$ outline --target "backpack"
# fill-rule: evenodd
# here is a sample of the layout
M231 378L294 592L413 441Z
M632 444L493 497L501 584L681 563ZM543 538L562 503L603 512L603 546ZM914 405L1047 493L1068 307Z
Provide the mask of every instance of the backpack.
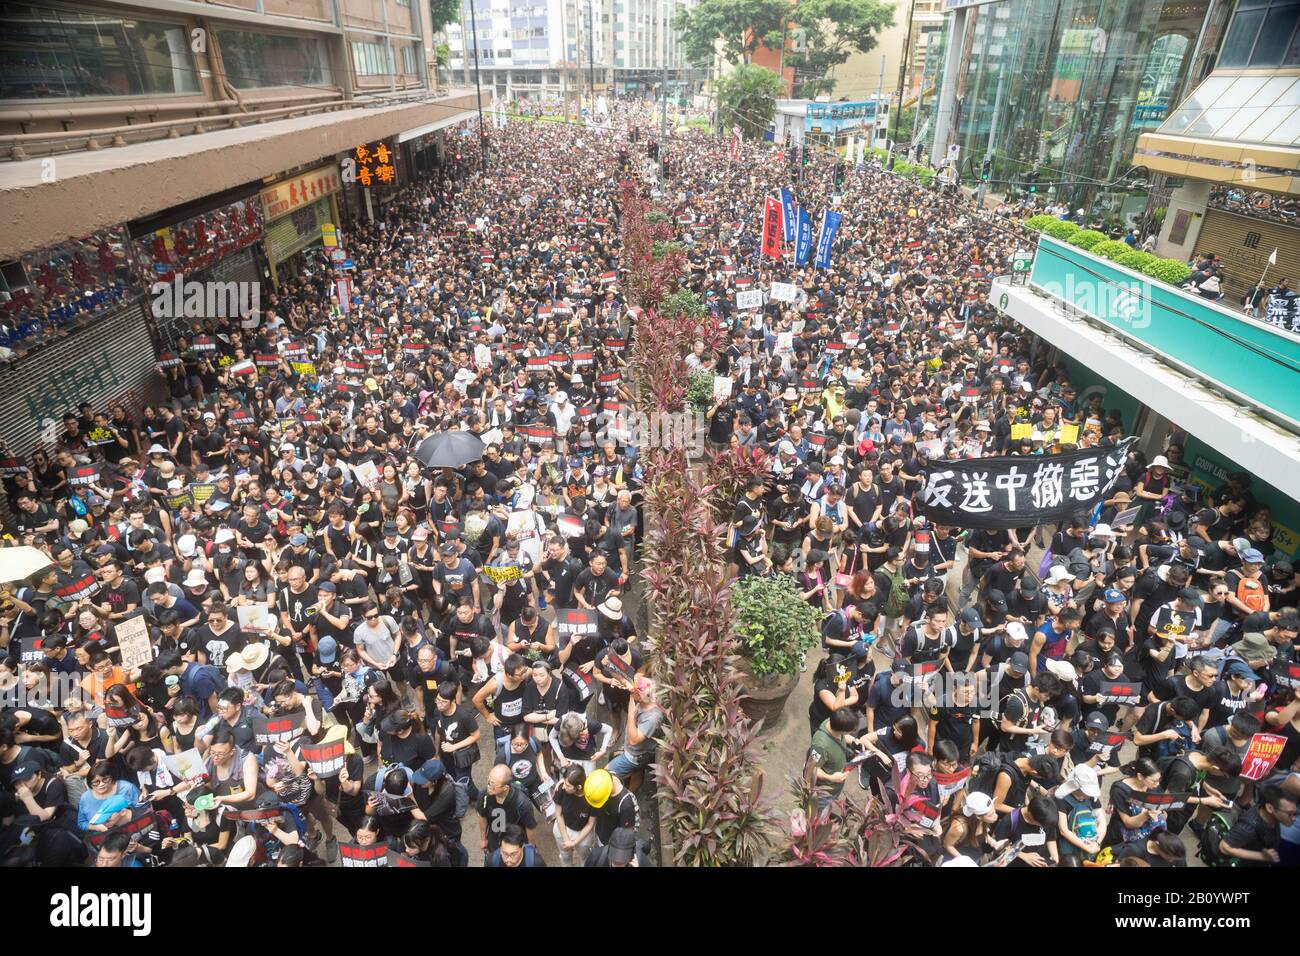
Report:
M1222 854L1219 848L1220 842L1232 828L1232 820L1230 812L1222 810L1214 810L1204 825L1199 838L1196 855L1207 867L1231 867L1239 865L1238 859Z
M901 568L894 573L886 572L886 576L889 582L888 595L883 608L885 615L892 618L902 614L910 598L905 581L905 576Z
M1249 578L1243 575L1239 580L1236 591L1236 598L1248 607L1251 613L1265 610L1267 606L1267 600L1266 593L1259 579Z
M1067 816L1067 826L1072 833L1083 840L1099 840L1099 828L1096 808L1089 802L1076 801L1072 795L1065 798L1069 810Z
M465 779L454 779L453 784L455 788L455 808L454 815L456 819L460 819L464 817L468 809L470 801L468 789Z

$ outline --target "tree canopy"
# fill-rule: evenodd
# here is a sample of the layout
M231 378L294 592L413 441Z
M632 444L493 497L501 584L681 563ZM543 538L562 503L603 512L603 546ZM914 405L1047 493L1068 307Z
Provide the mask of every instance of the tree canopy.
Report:
M763 67L744 63L717 81L718 118L725 131L738 125L746 137L761 137L773 120L776 110L776 99L784 93L784 84L777 74Z

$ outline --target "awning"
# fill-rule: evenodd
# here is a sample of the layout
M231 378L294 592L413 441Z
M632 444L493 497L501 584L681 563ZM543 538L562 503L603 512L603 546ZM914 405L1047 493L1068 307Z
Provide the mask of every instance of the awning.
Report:
M475 114L449 117L402 133L396 138L398 143L406 142L435 131L455 125L465 121Z

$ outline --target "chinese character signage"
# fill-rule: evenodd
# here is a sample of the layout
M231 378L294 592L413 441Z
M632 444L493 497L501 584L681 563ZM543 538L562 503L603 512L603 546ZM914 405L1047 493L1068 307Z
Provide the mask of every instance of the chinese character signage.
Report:
M1127 453L1137 438L1127 438L1114 447L1082 449L1050 456L998 457L933 462L921 495L921 512L933 522L962 528L1009 529L1059 522L1076 514L1090 512L1105 496L1122 471Z
M376 143L359 145L353 151L356 181L366 188L377 185L392 186L397 185L396 158L392 150L381 141Z
M326 165L263 189L260 194L265 220L269 222L311 204L341 188L340 175L336 165Z

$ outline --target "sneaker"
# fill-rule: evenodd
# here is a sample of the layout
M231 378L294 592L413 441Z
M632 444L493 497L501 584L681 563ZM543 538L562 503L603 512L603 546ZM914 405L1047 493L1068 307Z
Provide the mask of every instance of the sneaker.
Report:
M801 652L799 670L802 673L807 671L807 654L805 650L804 652Z

